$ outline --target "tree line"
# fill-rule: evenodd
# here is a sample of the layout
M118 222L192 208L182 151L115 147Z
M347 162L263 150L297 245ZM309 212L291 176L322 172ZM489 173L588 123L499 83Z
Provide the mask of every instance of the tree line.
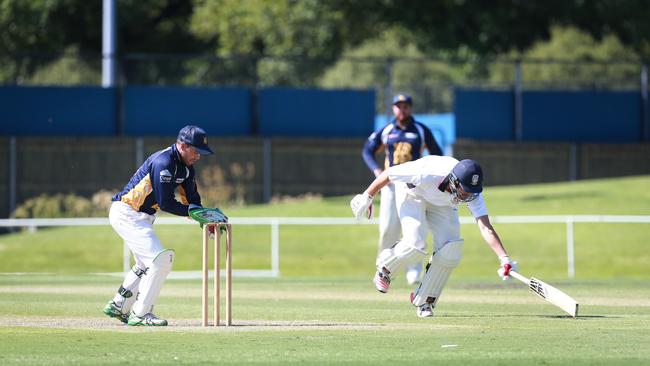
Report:
M344 87L382 86L397 81L406 85L417 83L462 83L473 80L497 83L510 81L514 77L510 61L520 59L552 59L554 64L526 64L524 74L536 79L567 78L593 82L595 74L610 80L638 79L638 64L645 62L650 54L650 8L645 0L436 0L117 0L117 36L122 78L131 83L213 85L270 85ZM100 83L102 39L102 1L68 0L0 0L0 80L6 84L34 83L57 84ZM591 64L571 67L558 61L579 61Z

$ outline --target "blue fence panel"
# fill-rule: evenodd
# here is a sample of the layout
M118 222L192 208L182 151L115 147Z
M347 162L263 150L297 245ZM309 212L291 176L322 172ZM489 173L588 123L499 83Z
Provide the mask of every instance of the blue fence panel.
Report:
M330 137L364 137L370 134L373 127L375 114L375 96L374 91L328 90L277 88L269 88L259 91L260 134L266 137L275 136Z
M0 88L0 134L18 136L110 136L116 134L116 97L115 90L98 87L28 87L8 86Z
M251 115L251 93L249 89L241 88L210 88L129 86L124 89L124 134L129 136L168 135L176 135L181 128L189 123L200 126L206 130L209 136L246 136L251 134L252 130Z
M528 91L523 93L522 99L523 121L523 139L529 141L601 142L638 142L640 138L641 100L639 92L631 91L580 91L576 92L562 91Z
M513 93L510 91L493 91L456 89L454 96L454 112L456 119L456 134L458 138L465 138L481 140L509 141L514 139L513 110Z
M444 152L446 153L446 148L454 144L456 138L455 117L453 113L442 113L440 114L422 114L414 115L415 120L419 121L428 127L432 132L436 141ZM394 117L382 114L375 117L374 131L375 131L389 123Z

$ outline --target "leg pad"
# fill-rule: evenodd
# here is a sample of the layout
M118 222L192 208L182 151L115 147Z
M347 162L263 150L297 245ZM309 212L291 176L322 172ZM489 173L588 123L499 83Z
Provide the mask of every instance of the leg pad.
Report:
M387 270L392 278L397 271L410 264L420 261L425 257L427 253L413 246L408 245L403 242L399 242L392 247L384 250L379 255L376 263L377 269L381 271L384 267Z
M153 261L151 265L142 279L140 287L140 292L135 304L133 306L133 311L136 315L141 317L153 311L153 307L159 295L165 280L171 270L174 257L174 250L168 249L159 253Z
M412 303L416 306L420 306L427 303L434 307L453 269L458 266L462 257L462 248L463 240L448 242L439 250L434 253L429 264L427 266L427 270L420 285L412 297Z

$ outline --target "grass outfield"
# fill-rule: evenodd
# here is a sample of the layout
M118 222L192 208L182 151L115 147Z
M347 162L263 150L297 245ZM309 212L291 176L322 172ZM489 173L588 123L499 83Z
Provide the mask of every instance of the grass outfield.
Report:
M650 215L650 190L642 188L650 186L650 176L562 183L486 188L486 198L491 215L634 214ZM72 273L114 272L122 270L122 241L109 226L97 227L73 227L42 229L34 233L23 232L0 236L0 272L33 272ZM367 277L373 273L377 234L374 226L283 226L281 230L280 267L283 277L326 276L350 276ZM649 224L575 224L576 279L650 278L650 253L647 249L650 230ZM512 257L519 261L523 273L554 279L566 278L566 229L564 224L497 224L497 229ZM257 205L226 210L231 217L254 216L326 216L351 217L348 196L270 205ZM270 269L270 228L266 226L252 226L238 225L234 230L234 266L238 269ZM175 270L196 270L200 268L200 234L198 226L158 226L156 230L165 246L176 250ZM462 225L462 234L465 240L463 261L453 275L462 278L493 278L496 260L481 238L475 225ZM469 215L467 208L461 208L461 215Z
M553 283L581 302L581 315L576 319L564 316L562 312L533 295L520 283L495 279L476 281L452 279L439 304L434 318L419 319L407 299L409 289L400 283L387 294L379 294L368 279L344 278L234 279L234 327L201 329L200 324L200 281L170 280L163 290L157 312L170 320L170 326L165 328L132 328L103 316L100 309L117 285L117 279L105 276L81 275L0 275L0 365L50 364L57 365L80 364L105 365L134 364L376 364L515 365L646 365L650 363L650 286L647 281L617 280L560 282Z
M171 321L168 328L132 328L104 316L100 310L121 283L120 278L88 273L121 271L122 242L110 227L67 227L0 235L0 280L0 365L50 364L57 365L80 364L104 365L131 364L406 364L485 365L650 365L650 277L649 224L576 224L576 280L566 280L565 226L560 224L498 224L497 229L523 274L536 276L567 292L580 303L580 316L575 320L532 294L517 281L502 282L496 275L497 262L473 225L463 225L464 254L431 319L418 319L408 300L409 289L400 275L387 295L378 293L371 282L376 250L376 228L372 226L281 226L281 279L233 279L234 328L200 328L200 280L167 280L155 312ZM491 215L650 214L650 176L569 183L487 188L486 198ZM350 217L348 196L318 200L227 209L229 216L321 216ZM270 267L270 227L237 225L234 230L234 266L238 269L266 269ZM175 270L197 270L200 266L199 226L160 226L156 229L166 246L176 248Z

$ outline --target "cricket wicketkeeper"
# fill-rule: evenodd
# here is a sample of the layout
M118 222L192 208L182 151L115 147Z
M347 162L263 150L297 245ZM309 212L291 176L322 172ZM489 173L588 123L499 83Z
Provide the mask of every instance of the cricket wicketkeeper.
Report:
M127 274L115 297L108 302L103 311L106 315L116 318L129 325L166 326L167 321L154 315L153 309L164 282L171 269L174 258L174 251L163 247L153 228L156 213L158 209L180 216L190 216L203 224L207 222L227 222L227 218L219 209L203 209L195 181L195 172L193 166L203 155L214 154L207 144L207 137L204 130L195 126L187 126L181 129L174 144L149 156L132 177L123 190L112 198L113 202L109 214L109 220L113 228L128 246L135 260L135 264ZM176 201L175 191L178 191L181 202Z
M433 317L433 310L452 271L460 262L463 241L460 236L460 224L456 207L461 203L466 203L477 222L480 231L484 239L497 256L500 263L498 274L504 280L508 278L510 269L516 270L517 264L510 260L498 235L490 222L485 202L482 196L483 171L475 160L465 160L459 161L451 157L441 156L427 156L417 160L390 167L379 175L369 186L364 193L355 196L350 203L354 215L358 218L368 215L374 197L386 184L393 183L397 191L404 193L395 195L398 199L397 205L403 234L401 240L391 247L380 252L376 261L377 271L373 280L378 290L383 293L388 291L391 280L398 271L411 263L422 260L427 255L426 240L429 231L433 233L434 250L421 283L411 296L411 303L417 307L417 316L422 317Z

